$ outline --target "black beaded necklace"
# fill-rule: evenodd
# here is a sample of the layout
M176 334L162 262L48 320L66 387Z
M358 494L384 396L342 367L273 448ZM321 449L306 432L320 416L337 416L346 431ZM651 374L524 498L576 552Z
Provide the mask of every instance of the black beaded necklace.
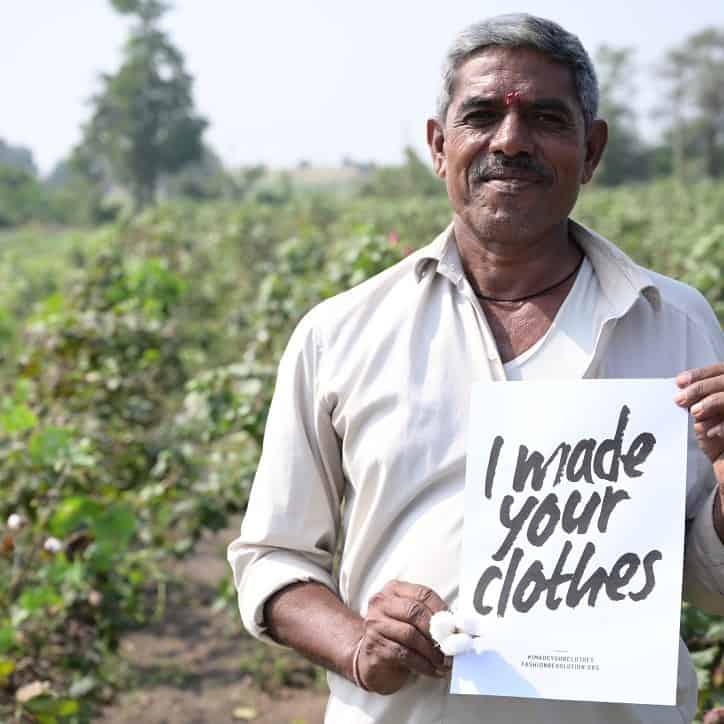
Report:
M480 294L476 288L474 291L477 298L483 301L502 302L519 302L543 295L564 284L572 278L579 270L583 262L585 255L581 253L581 257L573 270L562 279L547 287L537 292L513 299L506 299Z

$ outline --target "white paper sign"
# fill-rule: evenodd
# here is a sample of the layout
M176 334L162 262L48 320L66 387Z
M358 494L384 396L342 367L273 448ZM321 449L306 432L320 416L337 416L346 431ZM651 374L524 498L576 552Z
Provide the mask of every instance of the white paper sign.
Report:
M672 402L676 387L672 380L593 380L570 382L479 383L473 387L466 476L463 556L459 608L476 615L482 634L474 652L455 657L450 693L668 705L675 704L685 511L687 414Z

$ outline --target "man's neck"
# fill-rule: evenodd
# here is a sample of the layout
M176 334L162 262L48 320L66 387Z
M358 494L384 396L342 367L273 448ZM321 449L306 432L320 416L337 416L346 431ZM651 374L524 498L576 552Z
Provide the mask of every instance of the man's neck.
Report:
M577 263L581 253L569 236L567 220L543 235L533 239L519 238L485 238L476 234L456 215L453 226L456 242L467 277L478 293L493 297L512 299L535 293L557 281Z

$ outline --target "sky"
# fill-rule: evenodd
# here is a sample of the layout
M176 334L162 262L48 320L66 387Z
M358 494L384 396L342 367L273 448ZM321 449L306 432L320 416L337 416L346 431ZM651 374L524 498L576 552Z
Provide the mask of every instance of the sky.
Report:
M442 59L455 34L468 23L503 12L526 12L551 18L578 35L591 54L602 44L634 47L639 70L634 101L643 110L642 130L649 135L656 130L649 111L657 102L652 70L667 49L704 27L724 24L724 0L606 0L595 3L572 0L532 0L515 4L498 0L255 0L177 0L163 25L186 57L187 69L195 77L194 96L198 110L211 122L204 138L230 167L262 162L273 167L293 166L304 159L318 165L337 165L345 155L359 161L396 162L407 144L426 154L425 121L434 108ZM98 75L117 70L130 21L114 13L106 0L0 0L0 140L30 147L42 172L48 173L80 138L81 127L91 114L88 99L99 89Z

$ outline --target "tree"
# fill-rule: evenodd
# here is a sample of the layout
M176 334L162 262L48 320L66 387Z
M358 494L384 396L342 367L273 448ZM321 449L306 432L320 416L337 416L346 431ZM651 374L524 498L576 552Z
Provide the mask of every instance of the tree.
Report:
M20 169L25 171L34 177L37 176L37 169L31 149L21 146L13 146L0 139L0 164L11 167Z
M604 45L599 48L596 54L596 66L598 70L600 87L599 115L607 121L609 128L608 143L600 166L596 173L596 181L605 185L615 185L630 180L646 178L648 170L645 155L645 149L636 127L636 117L629 100L635 95L632 79L634 75L633 62L633 48L616 48Z
M693 158L701 159L702 172L713 177L724 176L724 82L724 28L708 28L691 36L680 46L669 51L659 73L668 83L668 114L670 118L669 136L671 143L674 169L679 176L683 175L684 161Z
M93 115L85 130L84 144L88 153L105 159L115 181L128 187L137 209L153 203L161 175L178 171L187 163L200 159L203 151L202 135L207 122L195 112L192 97L192 77L185 71L183 56L159 27L159 21L166 8L165 4L152 0L112 0L112 4L119 12L136 16L138 20L125 47L122 66L116 74L102 76L102 91L92 99Z

